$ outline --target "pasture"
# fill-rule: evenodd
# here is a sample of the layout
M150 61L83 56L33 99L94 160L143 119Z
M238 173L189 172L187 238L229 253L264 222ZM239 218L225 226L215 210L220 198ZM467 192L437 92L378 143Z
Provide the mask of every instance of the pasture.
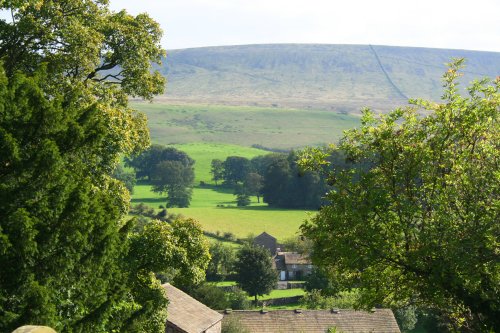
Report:
M237 207L234 195L226 189L218 189L212 186L206 188L198 187L194 188L190 208L169 208L168 212L196 219L202 226L203 230L222 235L227 232L231 233L238 238L244 238L252 234L257 235L265 231L275 237L280 241L286 238L297 235L300 226L311 212L300 210L295 210L272 208L262 203L258 204L256 197L252 197L252 205L245 207ZM149 184L138 184L134 189L132 204L144 203L154 208L165 205L165 197L151 191Z
M345 130L359 125L359 116L350 114L337 113L333 111L271 108L244 106L194 105L174 105L160 102L150 103L132 102L130 106L147 114L151 138L153 142L166 145L176 145L197 142L231 144L246 147L254 145L260 145L267 148L280 149L302 148L306 146L317 146L337 142Z

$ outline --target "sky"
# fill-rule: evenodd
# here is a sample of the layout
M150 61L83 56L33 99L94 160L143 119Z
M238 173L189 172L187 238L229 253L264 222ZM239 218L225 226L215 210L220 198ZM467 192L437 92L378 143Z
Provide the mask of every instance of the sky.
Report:
M146 12L158 22L164 31L163 47L167 49L177 49L208 46L274 43L372 44L377 45L408 46L478 50L500 52L500 0L415 0L411 1L397 0L199 0L109 0L112 10L124 9L133 14Z

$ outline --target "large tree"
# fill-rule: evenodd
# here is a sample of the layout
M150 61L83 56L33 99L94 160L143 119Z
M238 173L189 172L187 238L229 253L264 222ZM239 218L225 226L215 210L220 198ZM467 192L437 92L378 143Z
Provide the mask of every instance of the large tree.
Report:
M190 203L194 178L194 170L192 166L183 164L181 161L171 160L164 160L156 165L151 178L153 186L153 191L161 193L167 192L167 207L188 207Z
M127 94L148 98L163 90L164 79L151 69L151 62L158 61L164 53L159 46L161 31L156 23L144 14L133 17L124 12L115 13L108 10L107 1L74 0L46 1L22 1L0 1L0 9L11 11L11 18L0 20L0 58L3 62L0 71L0 232L0 330L8 332L25 323L47 324L61 332L164 331L166 302L161 286L154 276L155 270L178 265L178 257L194 261L188 265L202 272L209 256L203 246L195 243L199 240L181 232L183 226L175 226L167 233L152 232L148 227L141 233L131 234L133 221L126 219L130 193L112 175L121 156L137 152L146 147L149 141L145 117L127 107ZM150 258L134 251L134 244L150 242ZM198 250L193 258L183 248L187 242ZM187 275L195 279L200 275Z
M237 253L237 258L235 262L236 281L240 287L250 295L254 297L255 303L257 303L257 297L271 292L276 285L278 278L277 272L272 268L272 260L267 250L261 247L250 245L244 245Z
M302 227L303 232L314 241L313 261L325 268L343 287L359 286L362 294L361 305L368 307L380 304L399 306L410 301L419 305L435 308L447 314L463 330L481 331L500 330L500 136L500 78L490 84L485 80L473 83L468 89L468 97L463 97L458 93L457 80L462 61L455 61L443 78L445 89L442 102L411 101L416 106L398 109L385 116L375 117L372 112L365 111L360 128L347 132L339 147L350 162L364 164L364 168L344 168L330 164L329 180L335 187L326 195L330 203ZM328 157L317 152L304 160L304 164L326 166ZM419 108L425 109L427 116L417 114Z

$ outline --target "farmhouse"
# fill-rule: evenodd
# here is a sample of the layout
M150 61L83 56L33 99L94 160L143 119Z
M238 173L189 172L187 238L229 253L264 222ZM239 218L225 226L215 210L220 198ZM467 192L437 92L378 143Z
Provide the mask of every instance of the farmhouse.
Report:
M167 318L166 333L220 333L223 315L209 308L175 287L167 283L162 286L166 291L169 302L167 309Z
M297 333L301 332L316 333L324 333L331 329L337 332L350 333L401 333L391 309L377 309L371 312L348 310L287 310L263 311L233 311L225 313L223 321L236 320L243 327L252 333Z
M277 239L269 234L265 232L264 232L254 238L254 244L265 248L269 251L271 255L275 255L277 250Z
M278 252L274 258L274 267L278 270L279 274L279 278L281 281L290 280L300 280L311 273L312 269L312 263L309 258L299 253L295 252Z

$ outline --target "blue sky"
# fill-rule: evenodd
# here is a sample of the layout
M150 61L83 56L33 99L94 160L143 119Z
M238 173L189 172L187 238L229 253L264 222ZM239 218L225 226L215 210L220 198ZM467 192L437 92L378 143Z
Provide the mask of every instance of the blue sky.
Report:
M398 0L248 0L110 0L111 6L114 10L125 9L134 14L146 12L160 23L165 33L163 45L166 49L174 49L205 46L268 43L316 43L339 44L371 44L466 49L500 52L500 0L416 0L412 1Z

